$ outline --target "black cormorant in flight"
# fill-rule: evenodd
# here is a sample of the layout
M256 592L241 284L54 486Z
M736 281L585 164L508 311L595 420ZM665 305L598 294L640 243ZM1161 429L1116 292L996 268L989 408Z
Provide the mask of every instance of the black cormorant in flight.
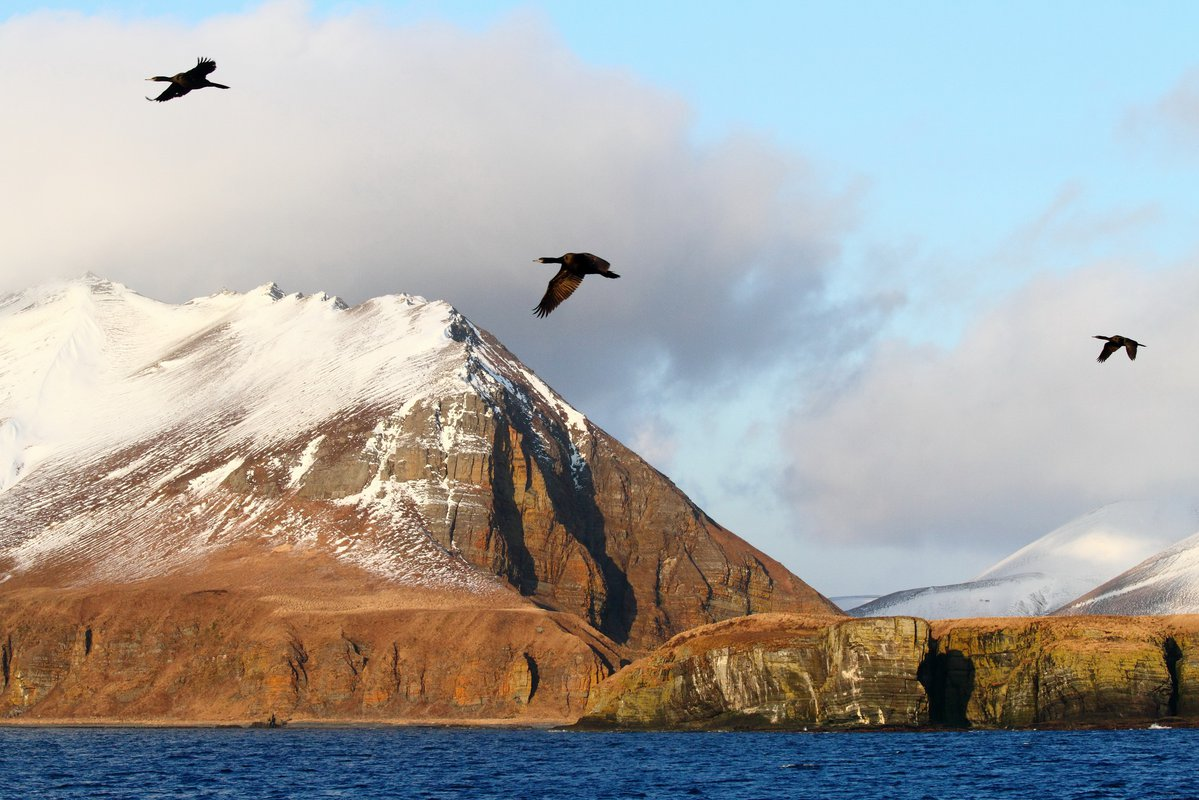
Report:
M1122 347L1126 349L1129 359L1135 360L1137 353L1137 348L1146 346L1126 337L1120 335L1106 336L1097 335L1092 338L1107 340L1097 360L1099 362L1104 362L1114 353Z
M546 293L534 311L538 317L545 317L573 293L582 281L585 275L596 274L615 279L621 276L609 270L609 262L590 253L567 253L560 257L543 257L535 260L541 263L556 263L562 265L557 274L550 280Z
M197 59L197 65L189 70L170 77L162 76L157 76L146 79L152 81L169 82L171 85L157 97L146 99L162 102L185 95L192 90L207 87L215 87L224 89L231 88L208 80L208 75L216 69L216 63L210 59L202 57Z

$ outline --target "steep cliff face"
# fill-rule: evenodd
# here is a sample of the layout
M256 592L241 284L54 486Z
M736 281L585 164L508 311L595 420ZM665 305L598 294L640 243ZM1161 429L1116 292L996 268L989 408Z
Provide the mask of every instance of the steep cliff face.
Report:
M619 649L572 615L538 609L505 589L472 604L441 593L398 591L337 566L287 554L253 556L208 574L128 586L66 590L24 589L0 595L0 717L28 721L118 721L234 723L315 720L364 721L496 721L566 722L578 717L592 689L619 665Z
M360 486L344 487L356 496L381 479L392 482L380 491L398 492L410 501L433 539L480 570L504 577L515 589L547 606L576 613L616 641L641 651L681 631L710 622L765 611L841 613L774 560L751 547L708 518L665 477L599 429L581 420L573 431L547 409L508 388L506 379L482 396L471 393L419 402L401 417L385 420L387 445L360 451L369 454ZM347 466L335 458L328 465L319 449L304 485L338 483ZM480 339L468 344L490 350L490 363L512 363L495 342ZM442 442L450 419L453 426L451 446Z
M789 615L766 615L707 626L682 634L600 685L579 724L589 728L656 728L775 727L875 728L884 726L1021 727L1042 726L1134 725L1164 719L1199 721L1199 617L1136 618L1006 618L929 622L902 617L841 621Z
M1171 652L1177 646L1169 632L1171 626L1160 619L1083 617L1068 619L1039 618L1035 619L953 620L933 623L935 654L929 673L934 720L948 724L1013 727L1059 722L1077 724L1148 720L1177 714L1178 706Z
M495 577L545 608L575 614L632 653L642 652L692 626L762 611L841 613L787 570L713 522L669 481L574 409L490 336L445 304L404 296L377 298L350 309L327 295L286 295L271 285L245 295L223 293L175 307L153 302L107 280L92 279L5 298L0 307L0 411L0 596L15 586L116 586L196 570L231 546L322 554L398 585L484 596Z
M926 724L928 708L924 690L916 677L926 653L929 629L923 620L904 618L839 621L829 619L771 614L707 626L674 638L649 656L630 665L600 687L579 725L585 727L653 728L791 727L818 726L833 728L890 725L905 726Z

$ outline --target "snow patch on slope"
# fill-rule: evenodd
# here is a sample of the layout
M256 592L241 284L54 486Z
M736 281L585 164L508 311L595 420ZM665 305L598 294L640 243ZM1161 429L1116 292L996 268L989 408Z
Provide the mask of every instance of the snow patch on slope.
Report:
M1022 548L978 575L976 580L1030 572L1074 578L1090 583L1084 592L1199 529L1199 511L1189 500L1151 501L1142 500L1112 503L1069 522Z
M189 481L187 486L191 492L201 495L207 494L221 484L231 474L245 463L244 457L236 457L228 462Z
M323 433L314 438L307 444L296 465L290 470L288 478L288 488L295 488L314 464L317 451L326 437Z

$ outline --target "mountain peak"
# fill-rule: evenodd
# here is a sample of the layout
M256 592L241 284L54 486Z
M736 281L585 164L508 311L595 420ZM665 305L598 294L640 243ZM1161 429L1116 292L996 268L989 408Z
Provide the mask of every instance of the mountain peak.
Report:
M229 549L318 554L391 584L487 597L496 591L533 595L541 606L573 612L618 640L642 647L691 625L762 610L836 611L780 565L708 520L675 486L590 422L496 340L446 303L408 294L377 297L348 310L333 294L287 294L271 282L242 295L225 292L173 306L121 290L122 302L105 302L100 294L64 315L71 292L43 293L45 302L4 308L0 320L0 523L0 581L6 586L52 581L123 583L199 570ZM108 283L94 277L74 289Z
M251 296L265 296L273 300L282 300L286 295L276 282L272 281L259 286L252 290L247 294Z

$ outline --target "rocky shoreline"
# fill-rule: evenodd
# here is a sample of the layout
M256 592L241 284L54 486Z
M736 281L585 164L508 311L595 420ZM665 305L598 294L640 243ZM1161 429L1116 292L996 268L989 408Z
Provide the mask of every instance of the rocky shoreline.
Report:
M1199 616L1006 618L929 621L914 617L855 618L781 613L754 614L690 629L638 659L571 614L541 609L508 590L474 600L390 591L381 585L364 594L324 594L294 578L286 592L190 590L180 579L107 589L29 589L0 595L0 725L137 726L414 725L646 730L923 730L953 728L1085 728L1199 725ZM255 562L259 579L270 571L264 562Z

